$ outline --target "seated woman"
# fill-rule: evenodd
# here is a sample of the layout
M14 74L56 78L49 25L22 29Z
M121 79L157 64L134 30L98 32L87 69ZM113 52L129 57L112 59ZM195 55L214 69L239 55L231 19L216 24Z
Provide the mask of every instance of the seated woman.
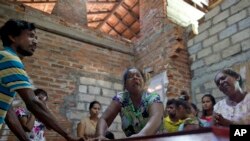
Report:
M78 122L77 129L77 136L80 137L84 137L85 139L92 138L95 136L97 122L99 118L98 116L101 108L101 104L97 101L92 101L89 106L89 112L90 116L81 120L79 124Z
M215 98L210 94L206 94L202 97L201 101L202 99L202 112L201 119L205 120L212 125L213 117L213 108L216 103Z
M106 130L111 124L117 115L120 114L121 119L122 123L122 128L126 136L129 137L143 136L156 134L162 124L163 114L163 105L158 94L154 93L148 93L145 89L145 78L142 72L136 68L132 67L127 69L123 75L124 91L119 93L113 97L113 100L99 120L98 122L96 135L97 135L99 139L102 139Z
M24 130L27 131L27 134L30 140L31 141L45 141L45 137L44 135L45 129L45 125L41 122L35 118L35 116L26 109L22 107L19 107L15 109L16 115L17 115L20 122ZM44 103L48 101L48 97L47 92L42 89L35 89L34 92L37 98L44 102Z
M231 69L226 68L228 69L224 69L218 73L216 75L214 80L217 86L220 90L222 92L225 94L226 98L225 98L217 103L214 107L214 119L215 125L226 126L228 126L232 124L250 124L250 94L242 90L242 79L240 75L236 72Z

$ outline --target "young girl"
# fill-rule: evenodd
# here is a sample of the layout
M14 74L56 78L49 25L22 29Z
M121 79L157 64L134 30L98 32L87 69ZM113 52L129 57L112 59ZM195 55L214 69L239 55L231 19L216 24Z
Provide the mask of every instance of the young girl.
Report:
M213 108L216 103L215 98L210 94L205 94L202 98L202 114L201 119L206 120L208 123L212 123L213 119Z

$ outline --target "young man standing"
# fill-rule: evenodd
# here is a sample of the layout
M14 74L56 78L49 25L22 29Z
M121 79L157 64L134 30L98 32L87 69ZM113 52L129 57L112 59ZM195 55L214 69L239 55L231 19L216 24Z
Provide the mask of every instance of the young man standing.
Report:
M14 133L19 134L18 137L23 132L21 128L13 125L16 120L16 115L11 112L11 104L16 94L19 94L22 99L25 103L28 110L32 112L35 116L38 119L46 125L46 127L50 128L54 130L61 135L67 140L72 141L76 141L81 139L75 138L68 134L58 123L54 117L49 111L43 102L40 101L35 95L32 89L32 85L30 82L21 59L26 56L32 56L35 51L37 47L37 38L34 24L21 20L16 20L10 19L1 27L0 32L1 39L4 47L4 51L0 51L0 129L5 119L7 111L10 109L10 113L8 113L7 118L13 117L15 119L7 119L7 124L9 124ZM20 140L26 140L25 136ZM21 124L19 122L18 126Z

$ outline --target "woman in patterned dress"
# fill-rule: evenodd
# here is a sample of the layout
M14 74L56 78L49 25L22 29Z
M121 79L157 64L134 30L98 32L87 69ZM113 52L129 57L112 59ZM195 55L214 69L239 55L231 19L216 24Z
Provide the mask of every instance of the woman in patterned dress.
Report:
M122 125L122 129L127 137L131 137L151 135L156 134L162 124L163 114L163 105L158 94L154 93L150 93L146 91L145 87L145 83L146 79L141 71L134 67L132 67L127 69L124 73L123 77L124 91L119 93L114 96L112 101L104 113L98 121L96 134L100 140L101 139L104 138L105 132L110 125L118 114L120 114Z
M15 109L16 113L21 124L24 129L27 133L28 136L31 141L44 141L46 140L44 135L45 129L45 125L41 122L36 119L34 115L25 108L23 107L19 107ZM41 101L45 103L48 99L48 97L47 92L41 89L36 89L34 92L37 98L41 100Z
M232 124L250 124L250 94L242 90L242 79L240 75L236 72L231 69L225 68L227 69L224 69L218 73L216 75L214 80L217 86L220 90L220 91L224 93L226 97L222 100L217 103L214 107L214 119L215 125L224 126L228 126Z

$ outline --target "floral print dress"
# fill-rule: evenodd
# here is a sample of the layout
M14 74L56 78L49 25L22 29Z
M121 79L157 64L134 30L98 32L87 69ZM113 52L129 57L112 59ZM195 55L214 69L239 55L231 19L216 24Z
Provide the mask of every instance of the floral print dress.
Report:
M121 108L120 115L122 123L122 128L126 136L131 136L131 135L139 133L147 123L149 119L149 108L152 103L162 103L162 102L159 95L155 93L152 93L144 92L142 96L141 102L139 107L135 108L131 100L129 92L125 91L125 92L118 93L117 95L113 97L113 100L118 102L121 104Z
M220 101L216 103L216 104L214 107L214 112L217 113L221 114L223 117L231 121L235 124L245 125L249 125L250 123L250 93L248 93L242 101L238 103L236 103L228 99L227 97Z
M36 119L34 123L34 125L31 132L27 132L26 131L27 135L31 141L45 141L44 133L45 129L45 125L41 122ZM15 111L17 116L20 118L21 117L25 116L29 116L30 112L28 111L24 108L20 107L18 107Z

